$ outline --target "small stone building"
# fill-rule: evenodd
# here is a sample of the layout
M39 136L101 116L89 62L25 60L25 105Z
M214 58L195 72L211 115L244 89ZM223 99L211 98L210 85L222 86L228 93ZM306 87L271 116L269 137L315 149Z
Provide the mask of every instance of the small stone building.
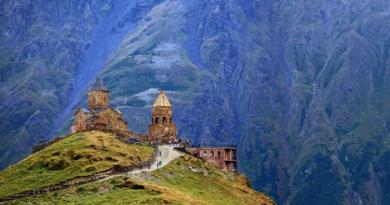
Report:
M161 90L155 101L152 106L152 113L151 122L148 128L148 136L149 140L161 143L165 143L172 142L176 140L176 126L172 118L172 106L169 101L168 98L163 90Z
M238 170L237 169L237 148L231 146L227 147L210 147L206 146L204 147L194 148L196 149L191 148L193 153L198 157L201 158L217 167L219 169L225 172L229 173L233 173Z
M75 116L75 120L71 127L71 131L72 133L76 132L93 130L110 131L128 131L128 126L127 122L123 119L119 110L109 107L109 93L108 89L104 86L103 81L98 77L95 83L89 90L88 93L88 108L80 108L76 111Z

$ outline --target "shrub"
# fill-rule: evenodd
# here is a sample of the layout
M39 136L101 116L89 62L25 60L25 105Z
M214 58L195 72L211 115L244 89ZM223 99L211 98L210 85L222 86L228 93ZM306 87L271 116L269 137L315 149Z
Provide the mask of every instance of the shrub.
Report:
M81 154L77 153L75 154L70 158L73 160L78 160L82 158L83 156Z
M99 191L98 187L94 187L89 191L96 193Z
M100 157L92 157L91 159L93 162L102 161L102 158Z
M60 170L64 169L70 165L69 161L63 158L57 157L53 157L44 161L43 164L47 169L52 170Z
M93 166L89 166L91 167L87 167L85 170L85 171L90 172L94 171L97 169Z
M79 192L83 192L85 190L84 187L78 187L76 191Z
M93 144L89 145L89 147L91 147L93 149L97 150L97 145Z
M53 153L52 152L52 156L58 156L62 153L58 151L57 151Z
M118 181L114 179L110 181L110 184L114 185L118 184Z
M73 157L76 153L72 150L68 150L66 153L69 157L73 158Z
M119 185L118 187L123 188L128 188L138 190L145 189L145 186L140 184L136 184L130 181L128 181L124 182L125 183Z
M117 162L118 160L109 156L108 156L104 158L107 162L108 161Z

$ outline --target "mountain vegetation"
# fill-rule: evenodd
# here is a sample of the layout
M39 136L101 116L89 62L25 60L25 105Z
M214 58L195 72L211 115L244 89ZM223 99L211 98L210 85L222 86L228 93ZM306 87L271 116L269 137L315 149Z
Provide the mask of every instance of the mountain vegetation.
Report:
M46 137L66 133L69 127L70 117L77 106L82 104L87 87L98 76L102 77L111 91L111 98L114 106L119 108L129 123L130 129L145 133L150 119L150 105L159 88L166 90L174 107L174 115L179 137L188 138L194 144L211 144L222 143L239 145L239 170L246 174L254 188L271 195L279 204L386 204L390 199L389 189L390 185L390 50L390 4L385 0L332 0L328 1L276 0L213 0L201 1L171 0L97 1L81 0L56 3L43 1L1 1L0 6L0 128L0 167L4 168L28 155L33 144Z
M112 135L100 132L94 131L93 132L79 133L72 135L40 151L9 167L0 173L0 197L2 197L33 189L37 189L50 186L73 178L92 175L96 173L108 170L116 165L124 166L139 165L148 161L154 153L154 148L147 146L125 144Z
M224 205L229 204L236 205L260 204L271 205L275 203L267 196L251 189L246 178L240 175L230 176L202 160L188 155L182 156L163 168L150 172L132 176L125 175L127 174L107 176L103 178L94 180L88 183L70 185L61 189L42 194L37 191L44 187L49 187L65 181L78 181L81 177L95 175L116 165L129 166L144 163L154 154L154 148L144 145L127 144L117 139L113 135L101 132L94 131L74 134L30 156L16 164L0 172L0 201L5 197L28 190L37 190L32 194L6 202L10 204L135 204L197 204L219 204Z

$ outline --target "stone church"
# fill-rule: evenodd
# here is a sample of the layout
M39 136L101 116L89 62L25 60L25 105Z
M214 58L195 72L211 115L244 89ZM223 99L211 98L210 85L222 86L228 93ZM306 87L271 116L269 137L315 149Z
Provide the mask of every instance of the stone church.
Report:
M153 141L161 143L174 142L176 139L176 126L172 118L173 113L172 112L172 106L170 103L168 98L163 90L161 90L155 101L152 106L152 113L151 122L148 128L148 135L149 141Z
M109 106L109 93L108 89L104 86L103 81L98 77L95 83L89 90L88 93L88 108L81 108L76 111L75 116L75 120L71 127L71 131L72 133L76 132L93 130L110 131L128 131L128 126L127 122L123 119L120 111Z
M172 117L173 115L173 111L172 106L167 96L163 90L160 91L152 106L151 120L148 129L148 135L137 134L129 131L127 122L123 119L120 111L109 106L109 91L104 85L101 79L97 78L96 82L88 91L88 108L81 108L76 111L75 116L75 120L71 127L71 133L94 130L107 131L124 136L131 137L128 139L135 139L146 142L153 142L159 144L170 143L177 142L177 129ZM207 161L223 171L229 173L233 173L237 171L237 158L236 156L237 148L233 146L229 147L219 146L215 147L205 146L200 147L189 147L185 148L186 152Z

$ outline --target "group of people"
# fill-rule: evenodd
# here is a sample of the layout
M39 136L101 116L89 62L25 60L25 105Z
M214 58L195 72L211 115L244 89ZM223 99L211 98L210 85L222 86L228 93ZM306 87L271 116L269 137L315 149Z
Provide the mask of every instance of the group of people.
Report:
M164 143L163 143L156 141L150 141L150 145L166 144L171 144L172 146L172 144L176 147L182 146L186 144L188 144L188 140L174 139L176 140L169 140L168 142Z
M158 167L162 165L162 161L159 161L156 166ZM152 169L151 168L151 164L148 165L148 170ZM161 151L159 151L158 154L160 157L162 155Z
M157 163L157 167L161 166L162 165L162 161L160 161ZM162 155L161 151L159 151L158 154L160 157Z

